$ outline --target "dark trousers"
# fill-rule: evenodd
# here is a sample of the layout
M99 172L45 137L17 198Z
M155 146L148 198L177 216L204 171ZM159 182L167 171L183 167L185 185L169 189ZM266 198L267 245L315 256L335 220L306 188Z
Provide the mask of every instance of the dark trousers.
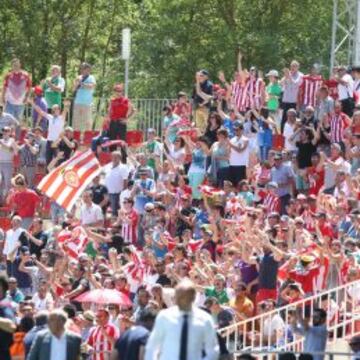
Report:
M281 107L283 110L282 118L281 123L281 133L283 133L284 127L287 117L287 111L292 108L296 110L296 103L282 103Z
M217 170L217 182L216 186L222 188L224 184L224 181L229 179L229 167L224 167Z
M55 157L56 153L56 148L54 148L51 146L53 142L48 140L46 144L46 164L48 165L52 160Z
M348 99L341 100L342 110L342 111L350 117L353 115L354 106L354 102L352 98L346 98Z
M118 216L118 211L120 207L119 201L120 197L120 194L118 193L111 193L113 194L109 194L109 199L112 215L113 216L115 217Z
M126 141L127 125L126 123L121 121L122 120L115 120L110 122L109 131L109 136L110 140L121 140Z
M287 214L286 209L289 203L291 198L290 194L286 194L286 195L280 197L280 211L281 215Z
M229 179L235 187L237 186L240 181L246 179L246 166L230 166L229 169Z

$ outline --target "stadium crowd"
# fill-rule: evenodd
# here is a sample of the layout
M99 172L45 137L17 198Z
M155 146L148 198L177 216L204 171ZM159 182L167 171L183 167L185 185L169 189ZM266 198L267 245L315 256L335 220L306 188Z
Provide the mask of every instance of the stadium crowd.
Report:
M127 125L136 111L124 92L123 84L116 84L101 131L95 133L87 144L75 134L92 133L92 105L96 82L89 64L82 64L80 74L73 85L73 101L64 98L65 83L59 66L52 66L49 77L34 87L30 77L16 58L4 81L0 111L0 159L1 193L0 268L8 277L0 277L0 359L75 359L80 349L84 359L98 360L119 359L158 359L157 352L161 352L160 359L184 358L182 341L187 341L188 359L200 359L202 351L210 359L229 356L221 335L216 345L213 341L215 331L273 309L360 279L360 68L336 67L328 80L321 75L321 68L315 63L305 76L296 60L281 72L270 70L264 75L255 67L243 70L239 53L238 69L229 82L222 71L214 83L206 69L196 72L192 96L179 92L177 101L164 106L161 133L149 127L140 144L129 143ZM67 195L59 185L50 200L36 188L39 180L49 174L66 175L55 170L89 147L102 164L102 170L82 193L71 211L61 205ZM326 325L349 312L359 312L360 290L358 285L347 294L348 302L327 297L319 307L305 314L306 322L313 315L313 327L320 326L316 336L324 341L306 341L307 351L324 351L327 336ZM200 325L209 329L197 339L189 337L177 319L178 332L169 327L174 337L169 340L165 330L175 303L184 314L192 310ZM280 315L258 334L254 342L281 349L281 339L295 332L300 315L294 314L292 329L286 329L284 320ZM31 124L25 120L24 110L32 107ZM43 350L44 342L51 340L51 356ZM58 357L67 344L67 357ZM79 245L74 254L68 242ZM360 341L356 338L352 344L357 350ZM63 331L72 335L64 342ZM69 183L78 181L68 176ZM50 177L50 185L58 178Z

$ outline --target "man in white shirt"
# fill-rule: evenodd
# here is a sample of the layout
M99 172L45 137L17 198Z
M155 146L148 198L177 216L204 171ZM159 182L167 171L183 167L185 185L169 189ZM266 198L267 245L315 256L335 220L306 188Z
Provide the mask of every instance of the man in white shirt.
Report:
M93 196L91 191L85 191L82 196L82 201L83 203L80 210L80 220L81 224L94 227L102 227L104 224L104 216L101 207L97 205L92 202L92 198Z
M287 119L284 125L283 132L284 140L284 144L285 150L290 151L288 152L293 152L297 151L296 143L296 139L295 141L290 141L290 138L292 138L296 130L297 126L297 114L295 109L289 109L287 112Z
M218 359L219 353L219 346L213 321L210 315L204 311L193 306L196 294L194 284L188 280L184 280L176 287L175 298L175 302L177 306L169 308L160 312L157 317L154 328L147 343L145 353L145 360L198 360L202 359L209 360L213 360ZM207 356L203 358L203 350Z
M28 356L27 360L78 360L80 356L81 337L65 330L65 325L67 321L67 314L61 310L55 310L50 313L48 320L48 330L39 332L34 341Z
M249 163L249 157L250 153L249 148L249 139L243 135L243 124L238 120L233 123L233 125L235 136L229 140L230 149L230 153L229 164L230 165L229 172L229 176L230 180L235 188L241 180L246 179L246 170Z
M5 241L3 249L3 253L6 257L8 262L12 263L15 260L19 247L28 245L28 241L23 228L21 228L21 224L22 220L20 216L14 216L11 221L11 227L6 233ZM11 271L10 276L13 275Z
M299 88L301 84L303 75L299 70L299 63L295 60L293 60L290 65L290 69L284 69L284 76L281 81L281 83L283 90L282 106L283 112L282 120L281 125L281 130L283 131L285 123L287 118L287 114L289 109L296 109L297 105L298 96Z
M113 217L118 215L119 203L120 194L127 185L127 181L129 174L129 168L127 164L121 164L121 159L122 157L120 151L115 151L111 153L112 158L112 162L104 168L105 173L104 184L108 190L110 203L111 208Z
M34 302L34 307L36 311L46 310L48 311L52 311L54 306L54 301L52 296L50 292L49 291L50 287L48 283L44 278L42 281L41 279L38 289L38 291L33 295L32 300L33 304Z
M67 115L71 104L69 100L63 102L64 109L62 113L59 105L53 105L51 114L44 112L39 106L35 105L33 100L28 100L29 104L31 104L34 110L42 117L48 119L48 130L46 152L46 161L48 165L55 155L56 150L53 146L54 143L57 142L64 131Z
M347 72L347 68L345 66L341 66L336 69L335 78L338 83L337 90L338 88L338 99L342 105L342 112L346 113L350 117L352 116L354 103L353 102L353 90L354 82L352 76Z

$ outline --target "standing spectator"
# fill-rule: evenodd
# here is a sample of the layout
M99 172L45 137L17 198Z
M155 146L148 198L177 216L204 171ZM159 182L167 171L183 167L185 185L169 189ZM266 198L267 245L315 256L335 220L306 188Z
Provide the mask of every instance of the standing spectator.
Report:
M173 112L177 115L182 119L187 120L189 120L191 116L191 106L188 100L186 93L181 91L182 92L179 92L177 96L177 100L174 106Z
M34 191L26 187L25 177L20 174L12 178L12 183L14 187L14 192L9 196L8 201L15 213L21 217L22 221L21 225L24 229L28 230L31 225L37 209L40 203L40 198L38 194Z
M109 136L110 140L115 140L119 139L125 141L126 141L127 125L128 120L134 112L133 106L127 97L125 97L123 84L116 84L114 87L115 97L111 98L109 107L108 112L108 117L110 122L109 129Z
M129 174L129 170L127 165L121 163L121 153L117 151L111 153L112 158L112 162L105 167L105 176L104 183L108 191L109 195L109 199L112 212L112 216L116 217L118 214L120 194L126 187Z
M53 105L61 106L62 98L62 94L65 89L65 80L61 76L61 67L57 65L51 65L51 76L45 79L42 85L45 96L45 98L47 105L47 109L50 114Z
M81 73L76 79L74 85L74 89L75 96L73 110L73 115L72 124L74 129L82 131L91 130L92 126L92 108L93 94L96 84L95 77L89 73L91 73L91 67L88 63L84 63L81 65L80 72Z
M177 133L179 129L178 124L180 117L174 113L171 106L167 105L162 108L163 114L163 126L162 128L165 135L167 141L171 143L173 143L177 137Z
M202 310L192 306L196 295L196 290L191 282L185 280L176 287L175 298L176 307L169 308L160 312L156 319L154 328L146 345L145 360L152 360L156 359L156 354L161 353L160 360L171 359L178 359L183 360L187 359L200 360L204 350L208 360L214 360L218 358L219 352L218 343L214 326L211 316Z
M134 199L128 198L123 200L123 205L119 211L118 219L115 225L121 225L121 235L125 243L134 244L132 245L137 245L137 233L139 218L138 214L134 208Z
M24 106L27 101L28 96L31 88L31 79L28 73L22 70L20 60L15 58L11 62L12 70L5 76L2 94L2 101L5 106L5 112L12 115L19 121L21 120L24 112Z
M109 358L113 350L115 341L118 337L118 330L114 325L110 323L110 319L108 310L104 309L99 309L96 314L96 318L97 326L93 328L90 332L87 343L92 349L94 353L90 356L91 360L105 360Z
M151 167L155 172L156 169L156 165L157 163L162 161L163 157L163 145L161 142L157 140L156 135L156 130L153 128L148 128L147 131L147 140L144 144L145 148L145 155L146 153L148 159L147 161L147 165Z
M283 164L282 153L277 153L274 158L274 165L271 170L271 181L276 182L278 186L277 193L280 199L281 210L281 214L286 214L286 207L290 200L291 196L292 186L294 182L295 175L293 169L289 165Z
M12 130L11 131L16 133L17 136L19 132L19 122L14 116L9 113L5 112L2 104L0 104L0 132L3 132L4 127L8 127Z
M358 110L360 103L360 66L353 66L352 69L352 75L354 79L353 89L354 103L355 106Z
M54 105L52 108L52 114L48 114L42 110L38 106L37 107L31 99L29 102L33 106L34 110L38 112L40 116L43 116L47 118L49 123L48 128L47 142L46 153L46 162L48 165L55 156L55 148L53 144L60 138L62 133L63 133L67 115L69 109L70 103L69 101L64 101L64 109L62 113L59 105Z
M65 161L69 160L74 154L76 150L78 145L76 141L75 139L74 141L74 130L69 126L68 125L60 135L58 139L54 143L53 141L52 147L57 150L56 151L58 156L61 155L60 159L58 159L54 165L55 168Z
M153 310L149 309L145 309L140 316L138 324L131 327L123 333L117 341L116 341L113 353L113 360L120 360L124 359L129 360L139 360L144 358L145 346L151 331L155 322L156 314Z
M43 168L46 164L46 153L47 141L43 136L43 131L40 127L36 127L33 131L34 137L34 139L39 149L39 151L37 157L37 163L38 169L43 169Z
M25 296L24 295L20 289L18 287L17 279L14 277L10 277L8 281L9 287L9 288L6 295L9 299L17 304L24 301Z
M31 133L27 133L24 139L24 143L19 147L20 163L21 168L20 171L25 178L28 187L33 188L34 186L34 182L36 171L37 162L37 158L39 151L39 147L36 141L35 142L34 134Z
M209 75L208 71L203 69L196 73L196 84L195 88L193 92L193 96L194 108L195 112L194 114L196 126L203 132L205 130L209 113L210 104L209 100L205 99L198 94L199 93L198 89L207 96L211 97L213 93L213 84L209 79Z
M288 152L294 153L296 150L296 141L290 141L296 131L297 126L301 125L297 122L297 114L295 109L288 109L287 114L286 121L283 128L283 134L285 142L284 146L285 150L290 151ZM293 140L295 140L294 137Z
M304 319L301 312L302 312L301 308L298 308L292 317L291 321L292 323L292 331L298 334L305 336L304 346L303 351L306 354L311 354L314 352L324 352L326 348L327 338L328 334L326 322L327 315L325 310L318 308L314 309L313 314L312 325L313 326L309 325L309 320ZM312 355L313 360L324 360L324 355Z
M235 136L229 140L230 151L229 162L229 178L233 185L233 186L237 187L240 181L247 178L246 171L249 164L249 139L243 135L243 125L240 121L236 121L233 125L235 132Z
M37 311L41 311L45 310L49 311L53 310L54 305L54 301L52 296L50 292L50 287L48 282L44 279L43 279L39 281L38 291L33 295L32 300L33 304L34 302L34 309Z
M39 107L42 111L47 112L48 110L48 106L43 96L43 89L39 86L35 86L33 89L34 97L34 101L35 105ZM36 111L32 108L32 127L35 128L39 125L45 133L46 132L48 127L48 121L46 117L42 116Z
M281 86L279 82L279 74L277 70L270 70L266 75L269 79L269 83L266 88L267 108L272 116L273 116L277 126L278 131L280 131L281 125L281 120L279 116L280 97L282 92Z
M297 106L297 111L304 111L307 106L311 106L315 108L317 103L317 96L319 88L322 86L323 80L322 76L319 74L320 70L319 64L313 64L311 69L310 74L303 76L302 82L299 90Z
M330 120L330 139L331 143L338 143L342 146L342 150L344 150L344 142L345 130L351 125L351 120L345 112L343 112L342 105L340 101L336 101L334 107L334 112L330 114L329 118Z
M81 338L77 335L71 332L69 332L64 328L67 321L67 316L65 312L61 310L53 310L50 314L48 320L48 329L39 333L35 339L28 356L28 360L54 360L52 359L61 360L78 360L80 356L80 352Z
M15 155L17 151L17 146L15 140L11 136L11 131L10 127L5 127L1 130L3 135L0 139L0 198L0 202L3 202L5 199L11 186L11 180L13 173L14 169L13 160Z
M15 320L15 316L12 307L4 302L9 286L7 278L5 274L0 274L0 358L3 360L11 360L10 352L10 348L13 341L13 334L16 329Z
M315 124L317 128L319 125L323 120L325 116L328 116L334 112L334 99L329 95L329 91L328 87L325 86L321 86L318 93L319 97L319 100L316 109L315 118L316 122Z
M42 218L38 217L36 217L33 221L31 231L26 233L27 237L29 238L30 246L29 246L31 254L36 256L37 259L40 259L41 254L41 250L46 246L48 238L48 234L44 231L43 227L44 227Z
M281 81L281 84L283 89L282 106L283 112L281 126L281 132L283 132L286 119L287 119L287 113L289 109L296 109L297 105L299 89L300 87L303 75L299 70L299 63L295 60L293 60L290 65L290 70L286 68L284 70L284 76Z
M82 201L83 203L80 210L80 221L82 225L86 225L88 227L103 227L104 223L104 215L100 206L93 203L92 198L92 191L85 191L82 196Z
M336 68L335 78L338 84L337 86L338 92L338 99L341 103L342 110L347 116L351 117L353 113L354 107L353 89L354 85L354 81L351 75L347 71L347 67L343 66L338 66L340 67Z
M90 189L92 193L92 200L94 204L99 205L102 209L104 215L106 214L107 206L108 208L109 199L108 190L105 186L100 183L100 175L97 175L93 180L93 182L90 188Z

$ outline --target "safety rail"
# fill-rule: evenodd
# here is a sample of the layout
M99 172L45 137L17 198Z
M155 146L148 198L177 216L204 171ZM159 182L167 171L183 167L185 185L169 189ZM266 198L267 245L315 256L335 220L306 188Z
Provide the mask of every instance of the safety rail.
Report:
M296 312L301 313L304 318L312 318L314 308L323 308L327 313L328 344L348 336L352 336L360 333L360 280L342 285L336 288L327 290L320 293L247 319L219 330L220 335L225 339L228 348L231 353L276 350L295 352L302 350L304 338L292 332L290 322L290 318Z
M130 99L136 111L135 115L131 119L129 123L129 130L138 130L145 131L149 128L154 128L160 136L162 128L162 110L164 106L175 102L175 99L146 99L136 98L134 99ZM108 98L103 98L99 99L94 99L93 110L94 129L101 129L103 119L107 112L109 100ZM31 105L25 105L24 117L28 126L31 124ZM71 111L68 115L67 122L71 125Z

